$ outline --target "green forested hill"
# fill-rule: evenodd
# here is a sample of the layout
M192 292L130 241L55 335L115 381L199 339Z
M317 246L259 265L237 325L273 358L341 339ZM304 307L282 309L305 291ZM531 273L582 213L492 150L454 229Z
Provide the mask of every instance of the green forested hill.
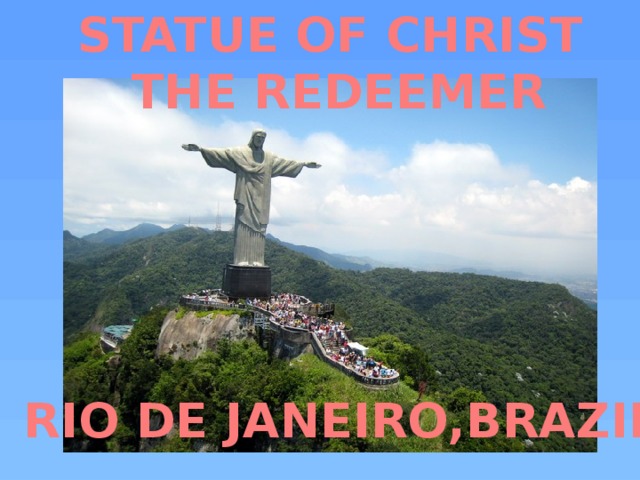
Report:
M415 272L404 269L377 269L367 272L337 270L269 241L265 258L272 270L274 291L296 292L317 301L329 300L337 304L337 311L353 328L353 335L361 341L389 333L426 352L438 375L429 381L431 388L448 394L460 387L481 391L489 401L501 408L510 400L531 403L543 415L550 402L564 402L573 422L579 419L578 402L596 401L597 313L589 309L562 286L470 274ZM64 260L64 323L66 339L89 327L122 322L142 314L158 304L174 305L182 293L221 286L222 267L232 259L232 234L225 232L210 232L194 228L188 228L125 244L118 248ZM594 449L596 444L553 437L536 443L544 450Z
M89 326L122 323L147 311L153 306L177 303L179 295L205 287L220 286L223 266L228 260L233 247L231 234L223 233L214 234L197 228L186 228L125 244L118 248L99 249L92 254L84 253L81 257L64 260L64 316L65 338Z

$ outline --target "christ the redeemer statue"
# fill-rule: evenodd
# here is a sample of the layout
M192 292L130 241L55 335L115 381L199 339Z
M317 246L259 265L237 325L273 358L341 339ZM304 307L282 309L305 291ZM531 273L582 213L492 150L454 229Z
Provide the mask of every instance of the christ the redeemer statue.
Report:
M235 229L234 265L261 267L265 265L264 256L266 230L269 219L271 188L271 178L276 176L297 177L304 167L317 168L322 166L314 162L299 162L283 159L274 154L262 149L267 133L263 130L254 130L247 146L228 148L202 148L194 144L181 145L186 151L200 151L209 167L224 168L236 174L236 179L234 197L236 204Z

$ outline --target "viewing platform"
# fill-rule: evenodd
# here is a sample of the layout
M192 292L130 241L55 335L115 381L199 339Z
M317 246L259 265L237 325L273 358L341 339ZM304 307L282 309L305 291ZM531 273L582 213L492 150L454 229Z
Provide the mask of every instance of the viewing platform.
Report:
M227 310L238 309L252 312L255 326L266 332L276 332L282 342L288 345L310 345L315 355L328 364L367 386L375 388L385 388L399 382L399 372L367 356L367 347L348 339L348 331L341 322L335 322L330 318L335 310L335 305L331 303L318 304L301 295L291 294L273 295L269 301L249 299L243 302L232 302L220 290L204 290L198 293L183 295L180 299L180 305L196 310Z
M100 339L102 349L105 353L110 351L117 350L124 341L130 335L134 325L130 324L131 325L111 325L103 328Z

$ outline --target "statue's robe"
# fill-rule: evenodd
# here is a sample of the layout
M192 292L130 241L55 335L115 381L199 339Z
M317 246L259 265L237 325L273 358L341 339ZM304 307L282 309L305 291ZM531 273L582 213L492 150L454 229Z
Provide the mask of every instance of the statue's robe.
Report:
M270 152L259 150L255 151L248 146L229 148L202 148L201 152L208 165L215 168L224 168L236 174L236 180L234 198L236 205L234 264L264 266L264 238L269 217L272 177L283 176L295 178L301 171L305 164L299 162L283 159Z

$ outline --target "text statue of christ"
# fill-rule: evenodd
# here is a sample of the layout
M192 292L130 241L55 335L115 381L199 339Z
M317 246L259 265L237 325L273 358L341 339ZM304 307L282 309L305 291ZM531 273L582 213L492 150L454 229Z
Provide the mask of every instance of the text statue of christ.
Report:
M200 151L209 167L224 168L236 174L234 198L236 202L234 264L241 266L264 266L265 235L269 217L271 190L271 178L276 176L297 177L304 167L318 168L322 165L312 162L300 162L283 159L274 154L262 149L267 133L263 130L254 130L247 146L228 148L202 148L194 144L181 145L186 151Z

